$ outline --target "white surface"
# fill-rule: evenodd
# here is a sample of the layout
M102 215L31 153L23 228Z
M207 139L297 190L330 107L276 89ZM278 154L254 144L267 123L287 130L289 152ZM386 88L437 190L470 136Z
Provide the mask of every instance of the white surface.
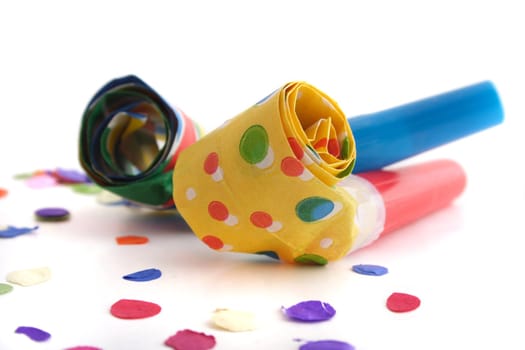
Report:
M0 149L0 186L10 189L9 196L0 200L0 224L33 225L33 210L43 206L65 206L73 212L69 223L43 223L35 234L0 241L0 277L16 269L49 266L53 274L51 281L32 287L16 287L10 294L0 296L0 349L59 349L82 344L109 349L164 349L163 341L178 330L188 328L215 335L218 349L298 349L292 338L346 340L360 350L395 349L525 349L521 321L525 312L522 273L525 262L522 245L525 189L522 173L523 132L524 26L521 8L508 1L481 2L439 1L429 2L269 1L236 3L229 1L83 2L32 1L0 3L0 100L1 104ZM310 82L337 100L348 116L376 111L487 79L497 85L507 114L504 124L411 159L405 163L445 157L455 159L464 166L469 178L467 189L454 205L384 238L345 259L321 268L289 266L245 256L215 253L203 245L176 219L123 208L100 206L93 197L76 194L63 187L33 190L11 177L19 172L58 167L79 168L76 154L81 113L94 92L109 80L131 73L137 74L167 99L210 130L241 111L283 83L298 79ZM339 311L332 321L315 324L298 324L284 320L279 308L307 299L319 299L330 303ZM231 333L214 328L208 321L216 307L252 310L262 322L258 331ZM120 298L136 298L159 303L164 309L157 317L129 322L111 317L107 309ZM412 293L422 298L421 308L408 314L393 314L385 308L385 299L394 291ZM162 269L163 278L147 283L133 283L120 278L124 274L151 267ZM349 270L356 263L384 264L391 273L379 278L357 275ZM13 331L20 325L40 327L53 335L47 343L35 343ZM124 234L145 234L152 240L147 246L117 246L113 237Z

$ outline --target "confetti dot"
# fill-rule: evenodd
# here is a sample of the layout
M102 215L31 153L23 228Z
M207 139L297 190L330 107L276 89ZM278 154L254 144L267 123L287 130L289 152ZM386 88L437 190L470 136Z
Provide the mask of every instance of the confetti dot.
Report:
M323 238L320 242L319 244L321 248L326 249L330 247L333 243L333 240L330 238Z
M305 170L303 165L300 161L295 158L291 157L285 157L281 162L281 169L284 174L288 176L295 177L301 176Z
M327 259L321 256L314 254L304 254L302 255L297 257L293 260L297 263L308 265L325 265L329 262L328 261Z
M67 350L102 350L102 348L95 347L91 346L73 346L75 347L71 347L64 349Z
M154 280L160 278L162 274L160 270L152 268L153 269L148 269L139 271L123 276L123 279L141 282Z
M241 157L249 164L256 164L264 160L268 153L269 146L269 142L268 135L265 129L260 125L253 125L246 130L242 136L240 142L239 149Z
M29 187L35 189L39 189L51 187L57 185L57 180L52 176L46 174L42 174L42 175L33 176L27 179L25 183Z
M256 328L255 321L255 317L253 313L245 311L225 309L218 309L213 313L212 317L212 321L217 327L234 332L238 332L254 330Z
M70 215L69 211L63 208L54 207L52 208L42 208L35 211L36 218L40 221L63 221L68 219Z
M205 333L193 331L194 330L185 329L178 332L174 335L165 340L164 344L176 350L206 350L211 349L216 346L216 341L214 336L205 334Z
M11 226L6 226L8 227L0 227L0 238L12 238L20 235L27 234L32 232L38 228L38 226L32 227L21 227L19 228Z
M253 212L250 217L250 220L254 226L261 228L267 228L271 226L273 222L271 215L265 212L261 211L256 211L258 212Z
M28 337L32 340L38 342L42 342L48 340L51 336L51 334L42 330L38 328L33 327L19 326L15 331L15 333L22 334L26 335Z
M112 315L118 318L127 319L139 319L151 317L156 315L160 313L161 307L157 304L150 302L140 300L122 299L115 303L111 306L110 311Z
M357 273L364 275L375 276L380 276L384 275L388 273L388 269L385 267L377 265L367 264L358 264L360 265L356 265L352 266L352 270Z
M122 245L134 245L145 244L149 242L149 238L144 236L128 235L126 236L122 236L116 237L116 240L117 244Z
M258 251L260 252L256 252L256 254L263 255L264 255L271 258L276 260L280 260L279 256L278 255L275 251Z
M6 189L2 188L0 188L0 198L5 197L8 193L8 191Z
M202 241L212 249L217 250L218 250L224 247L224 244L221 239L215 236L209 235L202 238Z
M13 287L11 285L3 283L0 283L0 295L6 294L12 291L13 289Z
M294 305L288 308L282 307L282 311L291 319L305 322L314 322L325 321L330 319L336 314L336 310L329 304L318 300L307 300Z
M211 217L219 221L223 221L227 219L228 219L229 213L227 207L221 202L217 201L213 201L209 203L208 207L208 211Z
M300 346L299 350L355 350L355 347L348 343L342 341L332 340L321 340L319 341L310 341Z
M186 198L189 200L193 200L196 196L196 192L194 188L192 187L191 187L186 190Z
M72 190L77 193L84 194L98 194L102 192L102 188L94 184L80 183L76 183L71 185Z
M389 310L395 312L408 312L416 309L420 306L421 300L417 297L409 294L403 293L396 293L391 294L387 299L386 305Z
M297 204L295 210L298 218L305 222L312 222L328 218L334 215L341 209L341 203L335 203L328 199L320 197L310 197L304 199Z
M45 267L41 267L43 268L38 268L18 270L8 273L6 279L8 282L23 286L29 286L45 282L49 280L51 276L51 272L49 268Z
M58 168L54 173L55 176L59 182L73 184L86 183L90 182L90 181L86 174L76 170L64 169Z

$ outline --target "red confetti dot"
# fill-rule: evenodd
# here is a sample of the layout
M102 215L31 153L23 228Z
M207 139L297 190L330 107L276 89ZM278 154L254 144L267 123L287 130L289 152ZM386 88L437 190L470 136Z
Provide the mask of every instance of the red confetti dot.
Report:
M122 236L116 237L117 244L122 245L135 245L148 243L149 241L148 237L143 236L139 236L129 235L127 236Z
M150 317L157 315L161 311L161 307L157 304L149 302L139 300L121 299L112 305L110 311L112 315L118 318L127 319L140 319Z
M164 343L166 345L176 350L206 350L211 349L216 346L216 341L214 335L207 335L203 333L198 332L187 329L179 331L174 335L168 338Z
M215 152L211 152L207 157L204 163L204 170L207 174L212 175L217 170L219 161L218 154Z
M212 249L216 250L221 249L224 245L224 244L221 239L215 236L209 235L202 238L202 241Z
M258 212L253 212L250 217L250 220L254 226L261 228L266 228L272 225L273 221L271 215L265 212L261 211L256 211Z
M291 157L285 157L281 162L281 169L283 173L289 176L300 176L304 171L304 167L302 163L295 158Z
M390 311L397 312L406 312L411 311L416 309L420 306L421 300L417 297L409 294L403 293L396 293L391 294L388 298L386 303L387 307Z
M336 157L338 157L340 153L340 149L339 142L335 139L330 139L328 143L328 152L332 155Z
M8 191L6 189L2 188L0 188L0 198L1 198L7 195Z
M304 154L304 152L302 148L294 137L289 137L288 140L290 146L294 154L299 160L303 158Z
M226 207L222 202L217 201L213 201L209 203L208 208L209 215L213 218L219 221L223 221L227 219L229 215L228 209Z
M328 140L325 138L320 139L318 142L315 143L314 147L317 151L317 149L326 147L328 143Z

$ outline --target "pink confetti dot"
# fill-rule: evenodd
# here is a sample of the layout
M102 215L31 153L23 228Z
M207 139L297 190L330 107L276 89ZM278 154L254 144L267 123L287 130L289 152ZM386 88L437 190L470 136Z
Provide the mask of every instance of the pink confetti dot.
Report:
M211 349L216 346L216 341L214 335L208 335L204 333L194 331L192 330L187 329L179 331L174 335L169 337L164 343L166 345L176 350L206 350Z
M111 314L117 318L128 319L139 319L151 317L156 315L161 312L161 307L155 303L138 300L125 299L121 299L113 304L110 309Z
M417 297L409 294L403 293L398 293L396 292L391 294L388 298L386 303L387 307L390 311L397 312L408 312L416 309L420 306L421 300Z
M217 201L213 201L209 203L208 208L209 215L216 220L220 221L224 221L228 218L229 214L227 207L221 202Z

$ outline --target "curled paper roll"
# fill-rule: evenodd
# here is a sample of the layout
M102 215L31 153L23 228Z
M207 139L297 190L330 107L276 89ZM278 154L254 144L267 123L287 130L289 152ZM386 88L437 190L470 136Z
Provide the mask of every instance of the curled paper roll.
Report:
M182 152L173 172L174 200L179 211L198 237L215 250L263 254L289 262L324 264L328 261L341 258L351 250L358 233L354 220L358 203L347 191L335 185L352 172L356 155L353 135L345 116L336 103L323 92L304 82L290 82L209 134Z
M109 82L98 91L88 104L84 112L81 124L80 141L80 163L91 179L104 188L139 204L155 208L172 208L172 174L175 163L180 152L199 138L199 129L180 109L171 106L156 92L136 76L127 76Z

